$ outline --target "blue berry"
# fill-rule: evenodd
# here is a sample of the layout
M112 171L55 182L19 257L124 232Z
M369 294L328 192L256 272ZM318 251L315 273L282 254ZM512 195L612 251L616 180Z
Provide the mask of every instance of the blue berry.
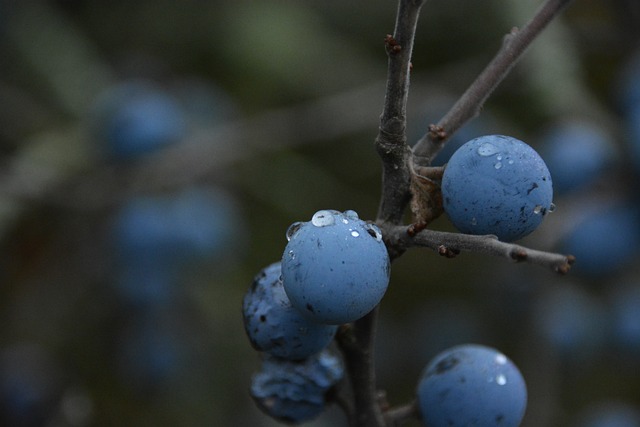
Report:
M237 237L236 230L240 229L237 208L229 196L221 192L193 188L174 195L136 197L122 206L115 219L112 231L117 251L121 258L133 262L141 258L154 259L161 263L189 260L198 257L209 257L220 255L236 243Z
M495 349L478 345L462 345L454 347L439 354L428 364L419 383L417 392L418 402L424 425L430 427L450 427L483 426L518 427L524 415L527 399L526 385L519 371L512 361Z
M542 138L542 154L553 178L554 190L558 193L565 193L582 189L600 177L605 170L607 170L615 156L615 147L612 139L603 129L590 122L578 120L571 120L558 123L548 130Z
M175 99L167 93L147 82L135 81L116 85L108 89L96 102L94 117L94 132L96 136L104 145L104 151L110 156L117 159L134 159L179 141L186 133L186 121L184 113Z
M389 280L390 260L380 232L376 226L359 219L354 210L341 213L337 211L324 210L316 213L310 222L298 223L291 226L287 234L289 239L282 258L282 271L284 288L293 306L306 316L315 321L328 324L338 324L352 322L362 317L375 308L382 298L387 288Z
M504 241L512 241L520 239L535 230L541 223L545 215L554 208L552 201L553 194L551 177L543 160L530 146L515 138L499 135L490 135L476 138L466 143L456 151L450 159L445 169L442 181L443 208L454 225L460 232L477 235L492 234Z
M620 270L634 261L640 247L640 224L638 220L638 214L635 208L623 205L616 205L585 213L583 217L574 222L573 227L567 235L563 237L560 248L562 252L572 254L576 257L577 261L572 271L579 275L590 277L602 277Z
M325 350L302 361L293 361L267 356L263 359L261 369L253 378L250 391L252 397L260 409L275 419L290 423L300 423L311 420L324 411L326 404L326 393L341 380L344 374L344 369L341 360L327 350Z
M264 269L255 277L252 285L245 295L243 301L243 317L245 330L255 350L266 352L274 356L292 360L304 359L322 350L332 341L337 329L336 325L326 325L310 321L292 306L284 290L281 277L281 266L279 262L270 265Z

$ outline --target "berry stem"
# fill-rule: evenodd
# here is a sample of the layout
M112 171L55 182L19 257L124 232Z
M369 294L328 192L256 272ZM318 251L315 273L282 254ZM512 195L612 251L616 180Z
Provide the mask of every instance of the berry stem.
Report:
M446 141L463 125L471 119L478 115L487 99L498 85L503 81L530 45L555 17L570 4L572 0L547 0L538 10L531 20L521 29L514 28L505 36L503 44L493 59L442 119L436 125L432 125L426 133L413 148L414 160L418 166L427 166L433 158L443 147Z

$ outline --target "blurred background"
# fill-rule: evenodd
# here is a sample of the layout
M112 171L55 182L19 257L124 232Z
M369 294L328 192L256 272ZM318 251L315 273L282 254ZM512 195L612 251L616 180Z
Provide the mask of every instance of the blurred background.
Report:
M356 210L362 218L373 219L377 210L381 167L373 146L383 99L386 62L383 40L393 29L396 2L200 0L0 0L0 426L276 426L252 402L247 391L260 360L243 333L241 299L258 270L281 258L287 228L293 221L307 221L319 209ZM383 301L377 353L379 382L393 405L411 400L422 368L438 352L458 343L475 342L499 348L519 365L530 389L525 426L640 426L640 236L637 189L640 167L640 4L635 0L579 0L538 40L476 118L458 133L435 163L443 164L455 145L487 133L509 134L533 145L548 163L554 179L556 211L522 244L540 249L575 253L579 262L567 277L536 267L468 253L446 260L427 250L411 250L393 265L391 286ZM410 141L416 141L452 104L499 48L504 33L524 24L541 2L530 0L429 0L423 8L414 52L408 128ZM332 408L310 426L347 425L339 410ZM453 231L445 217L433 223L436 228Z

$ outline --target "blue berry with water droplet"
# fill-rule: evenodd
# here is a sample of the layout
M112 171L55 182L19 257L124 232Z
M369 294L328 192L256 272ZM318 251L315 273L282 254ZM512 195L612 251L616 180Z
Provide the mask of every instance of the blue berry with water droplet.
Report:
M344 369L341 359L327 350L321 352L302 361L292 361L268 356L263 359L261 369L258 373L253 376L250 393L259 408L268 415L278 420L289 423L300 423L311 420L324 411L327 401L327 393L344 377Z
M377 306L385 293L389 280L390 260L379 229L374 225L361 220L354 211L341 212L329 210L316 212L310 222L301 222L293 224L287 232L288 242L282 257L282 271L284 288L293 306L310 319L317 322L329 324L339 324L352 322L364 316Z
M252 285L244 296L243 303L243 317L245 330L255 350L266 352L274 356L292 360L304 359L324 349L332 341L338 326L315 323L302 316L301 312L292 306L284 290L281 278L281 266L279 262L266 267L255 277Z
M541 224L544 216L554 208L552 201L553 193L551 177L548 168L535 150L525 143L513 137L498 135L489 135L476 138L466 143L453 154L445 169L442 181L443 208L454 225L460 232L477 235L492 234L504 241L515 241L531 233Z
M524 415L527 399L526 385L520 372L513 362L502 353L490 347L472 344L468 344L450 348L436 356L426 367L419 383L417 391L419 408L424 426L435 427L495 426L508 427L518 427Z

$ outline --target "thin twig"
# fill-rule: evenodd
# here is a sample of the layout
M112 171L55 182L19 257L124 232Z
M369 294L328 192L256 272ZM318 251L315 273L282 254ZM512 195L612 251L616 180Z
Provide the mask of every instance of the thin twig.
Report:
M412 233L411 226L383 226L383 232L390 245L404 248L413 247L427 247L446 257L454 257L462 251L480 253L505 258L515 262L525 262L546 267L560 274L567 274L575 260L573 256L531 249L517 244L500 241L494 235L471 235L425 229Z
M419 418L419 412L416 400L404 405L391 408L385 412L385 418L387 421L388 426L393 427L399 426L413 419Z
M538 10L532 19L521 29L514 28L506 35L501 48L493 59L437 125L432 125L427 132L414 147L413 151L415 162L421 166L427 166L431 160L442 148L445 142L463 125L468 121L478 115L486 100L494 90L504 79L529 46L544 29L573 0L547 0Z
M406 142L406 108L408 96L412 52L416 28L422 0L400 0L398 8L394 34L386 37L385 44L389 59L386 92L383 110L380 120L380 126L378 135L376 139L376 148L383 161L383 184L381 200L377 220L399 224L410 198L410 171L408 167L411 154L410 148Z

